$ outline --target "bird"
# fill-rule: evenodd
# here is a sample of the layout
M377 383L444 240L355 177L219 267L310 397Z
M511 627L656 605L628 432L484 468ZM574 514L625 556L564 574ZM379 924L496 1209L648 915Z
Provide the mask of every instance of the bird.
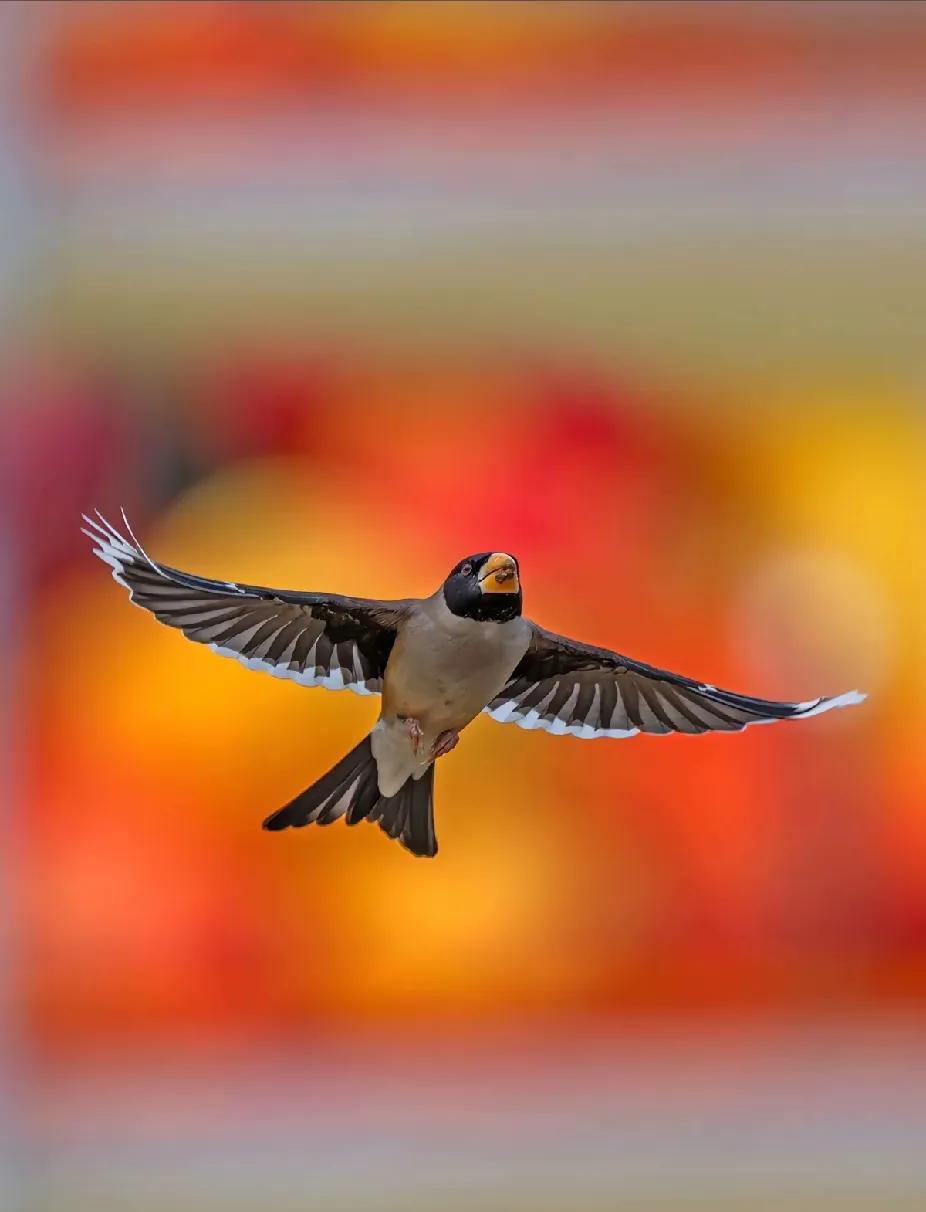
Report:
M752 724L804 719L864 700L858 690L799 702L781 702L731 692L544 629L524 616L520 562L506 551L485 551L460 559L430 597L383 601L321 592L292 591L197 576L155 561L137 541L123 509L126 537L101 515L82 515L95 555L106 563L133 603L191 639L247 666L302 685L381 696L381 714L370 732L329 771L262 822L269 832L331 823L343 817L349 827L370 820L417 858L437 855L433 801L434 763L456 747L461 732L483 712L498 722L582 738L627 738L639 734L737 732Z

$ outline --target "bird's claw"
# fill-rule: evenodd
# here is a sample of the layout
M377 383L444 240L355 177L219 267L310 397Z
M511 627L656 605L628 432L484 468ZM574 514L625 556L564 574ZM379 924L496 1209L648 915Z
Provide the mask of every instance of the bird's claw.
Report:
M417 755L423 734L420 723L415 717L408 717L403 721L405 729L408 733L413 753Z
M452 751L456 746L459 740L459 734L455 731L444 731L437 738L432 748L432 758L436 759Z

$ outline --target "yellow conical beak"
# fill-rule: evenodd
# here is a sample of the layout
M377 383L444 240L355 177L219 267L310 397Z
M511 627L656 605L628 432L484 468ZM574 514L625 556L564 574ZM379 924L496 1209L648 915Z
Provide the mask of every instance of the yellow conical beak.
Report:
M484 593L517 593L520 587L516 561L508 553L498 552L492 554L479 571L479 583Z

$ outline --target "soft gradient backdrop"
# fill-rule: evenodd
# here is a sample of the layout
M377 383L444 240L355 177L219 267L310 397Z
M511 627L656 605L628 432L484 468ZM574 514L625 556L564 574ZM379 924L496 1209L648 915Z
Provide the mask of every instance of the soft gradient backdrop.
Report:
M924 4L17 3L3 5L0 158L3 378L0 579L3 595L3 1000L0 1177L11 1212L69 1209L678 1208L915 1208L926 1198L926 758L921 700L926 668L926 238L926 8ZM372 828L266 836L260 819L329 766L375 719L375 702L282 683L213 656L131 608L78 531L80 511L122 507L156 557L207 575L376 596L430 592L466 551L508 548L521 558L527 612L550 627L734 689L794 700L861 687L864 707L742 735L584 742L478 721L437 773L438 860L418 863Z

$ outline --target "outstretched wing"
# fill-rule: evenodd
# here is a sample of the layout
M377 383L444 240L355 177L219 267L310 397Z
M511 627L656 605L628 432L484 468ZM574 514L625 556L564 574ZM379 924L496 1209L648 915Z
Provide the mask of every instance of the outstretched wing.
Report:
M369 600L322 593L302 593L202 578L153 561L137 542L123 513L130 540L98 514L98 521L83 515L95 555L112 567L114 579L129 591L132 602L152 612L159 621L182 631L184 635L246 665L304 685L351 690L361 694L381 693L384 669L399 626L410 606L409 602Z
M527 652L500 693L484 710L499 722L511 722L528 729L541 728L552 733L583 737L628 737L638 733L663 734L674 732L697 734L712 731L738 731L750 724L806 718L834 708L862 702L864 696L855 690L832 698L822 697L799 703L784 703L737 694L638 662L616 653L556 635L532 624L533 634Z

